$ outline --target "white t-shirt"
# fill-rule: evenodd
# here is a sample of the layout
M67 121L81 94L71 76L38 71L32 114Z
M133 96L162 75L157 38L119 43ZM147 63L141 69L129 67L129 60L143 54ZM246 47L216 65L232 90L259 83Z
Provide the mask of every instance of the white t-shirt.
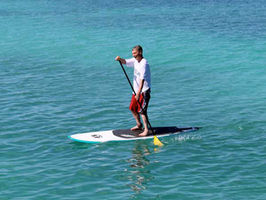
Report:
M142 92L144 92L151 88L151 77L150 68L148 63L146 59L144 58L139 62L134 58L130 58L132 59L126 59L126 65L129 67L134 67L134 76L133 83L135 92L137 93L139 89L141 79L144 80L143 89L142 87Z

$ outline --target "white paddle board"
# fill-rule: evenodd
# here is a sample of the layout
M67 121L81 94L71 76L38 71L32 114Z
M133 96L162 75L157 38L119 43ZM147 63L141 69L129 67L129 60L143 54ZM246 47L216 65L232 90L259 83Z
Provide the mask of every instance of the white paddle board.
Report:
M100 143L112 141L126 141L146 139L152 139L154 135L158 137L163 137L171 135L179 134L179 133L198 130L200 128L196 127L180 128L174 126L172 127L154 127L153 130L156 133L153 135L151 130L149 130L149 134L147 136L143 137L137 136L144 130L132 131L129 129L110 130L104 131L91 132L85 133L81 133L68 136L71 140L79 142L88 143Z

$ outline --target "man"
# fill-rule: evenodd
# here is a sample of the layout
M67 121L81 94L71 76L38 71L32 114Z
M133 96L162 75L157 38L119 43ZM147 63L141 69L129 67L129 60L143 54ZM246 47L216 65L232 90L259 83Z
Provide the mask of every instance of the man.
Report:
M134 67L134 82L133 80L134 89L136 93L136 95L133 94L132 97L129 109L130 109L136 121L136 126L130 129L133 131L142 129L142 124L140 120L140 114L141 116L143 121L144 127L144 131L138 135L141 136L147 136L148 134L148 119L147 112L148 104L150 99L151 77L149 65L147 61L143 56L143 51L142 46L138 45L134 47L133 46L132 52L133 58L129 59L124 59L117 56L114 60L121 61L123 65L124 64L125 64L129 67Z

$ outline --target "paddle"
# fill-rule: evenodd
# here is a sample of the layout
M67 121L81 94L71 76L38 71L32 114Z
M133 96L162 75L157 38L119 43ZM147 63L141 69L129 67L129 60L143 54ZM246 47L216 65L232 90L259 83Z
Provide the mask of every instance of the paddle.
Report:
M153 135L154 135L154 145L162 146L163 144L157 137L155 134L153 129L148 119L148 117L145 113L147 120L148 126L149 126L151 130ZM129 83L134 94L135 96L136 94L136 93L131 83L131 81L130 81L128 76L120 60L119 61L119 62L126 77ZM141 109L142 109L142 107L139 101L137 101Z

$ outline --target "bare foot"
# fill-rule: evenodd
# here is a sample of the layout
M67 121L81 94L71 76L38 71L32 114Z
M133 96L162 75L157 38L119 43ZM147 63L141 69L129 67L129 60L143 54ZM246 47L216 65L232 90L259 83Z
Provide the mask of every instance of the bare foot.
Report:
M148 130L145 129L142 133L137 136L144 137L148 135Z
M142 128L142 124L138 125L136 125L136 126L131 128L131 131L141 130Z

